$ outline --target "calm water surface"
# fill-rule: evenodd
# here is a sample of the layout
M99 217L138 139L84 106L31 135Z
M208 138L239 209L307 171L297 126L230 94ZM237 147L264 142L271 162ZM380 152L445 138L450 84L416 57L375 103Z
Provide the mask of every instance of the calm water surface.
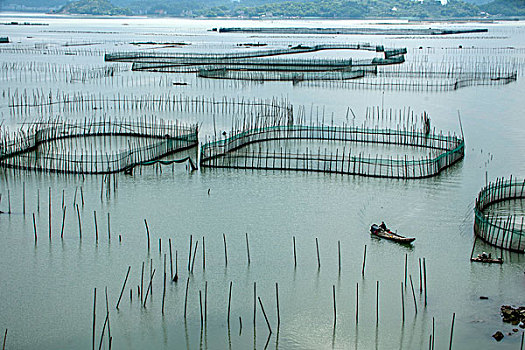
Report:
M93 288L97 289L96 343L98 347L105 316L105 286L108 292L113 348L300 349L414 349L427 348L434 318L436 349L448 349L452 314L456 313L453 343L455 349L492 349L497 343L490 336L498 329L506 334L498 349L518 349L522 332L507 336L514 326L502 324L498 308L503 304L525 304L525 256L503 252L505 263L501 267L469 263L473 237L473 202L488 173L488 180L501 176L525 176L524 81L520 73L517 82L499 86L479 86L444 92L387 91L270 83L200 80L193 75L123 72L113 79L96 79L83 83L67 83L50 75L45 79L12 79L2 74L0 111L4 125L14 126L37 117L55 117L59 111L13 115L8 107L8 93L37 90L104 95L129 95L177 93L192 96L284 99L297 106L323 110L337 124L344 123L349 105L362 123L367 106L377 105L397 109L409 106L418 114L427 110L436 128L460 134L459 109L466 141L466 158L435 178L411 181L291 172L213 170L187 171L185 164L137 171L134 176L117 175L118 188L109 194L101 190L102 177L50 175L2 171L0 210L7 211L9 193L12 215L0 214L0 328L8 329L6 348L43 349L91 347L92 337ZM460 62L495 61L522 63L525 55L525 24L521 22L478 24L434 24L440 26L489 28L488 34L441 37L416 37L217 34L206 30L223 26L370 26L370 21L239 21L125 18L121 19L92 19L2 14L1 23L15 20L46 23L50 26L5 26L1 31L15 43L10 46L30 48L44 44L63 51L66 43L93 43L80 50L143 50L129 43L139 41L183 42L192 44L172 51L216 52L238 50L237 43L264 42L272 48L315 43L361 42L408 48L407 60L437 62L456 60ZM105 66L101 55L39 54L33 50L14 52L1 48L0 61L98 67ZM369 237L370 224L383 220L404 235L417 237L412 249ZM214 133L211 114L144 111L138 114L202 123L201 136ZM165 253L169 264L168 237L178 258L178 283L167 283L164 316L161 312ZM149 279L151 261L155 272L152 293L143 309L137 295L143 262ZM111 110L59 113L70 118L101 116L126 117L126 112ZM253 323L253 285L254 281L274 333L270 337L262 311L257 304L255 329ZM208 282L207 325L201 332L199 296ZM426 258L427 280L427 307L420 286L418 258ZM199 242L192 275L188 271L189 235ZM405 319L402 323L401 283L405 283L404 262L408 256L408 275L405 293ZM118 312L115 307L128 266L132 269ZM281 321L278 333L274 283L278 282ZM233 281L230 326L226 323L229 283ZM333 327L332 285L336 287L337 327ZM217 115L218 128L228 129L232 117ZM61 241L62 195L66 209L64 237ZM148 220L152 246L148 252L144 219ZM376 325L376 281L379 281L379 321ZM184 296L189 276L187 317L184 323ZM245 233L249 235L251 265L247 264ZM78 204L83 233L80 240L78 218L74 204ZM361 275L363 250L367 247L365 275ZM500 252L479 243L475 251ZM355 322L357 284L359 299L359 323ZM223 233L227 239L228 263L225 267ZM49 187L51 191L51 240L49 236ZM316 237L319 243L321 267L317 268ZM32 213L36 220L38 242L34 241ZM99 240L95 240L94 210L97 216ZM108 236L107 213L111 213L111 240ZM297 268L293 258L293 236L296 240ZM24 183L26 196L26 215L22 214ZM187 81L188 86L173 86L170 81ZM410 283L411 275L417 307L416 315ZM338 240L341 247L341 271L338 267ZM203 239L207 256L203 270ZM336 52L337 57L354 53Z

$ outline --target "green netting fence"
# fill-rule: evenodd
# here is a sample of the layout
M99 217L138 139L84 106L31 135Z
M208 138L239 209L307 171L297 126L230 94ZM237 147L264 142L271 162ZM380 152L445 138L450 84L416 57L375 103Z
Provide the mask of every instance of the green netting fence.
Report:
M201 148L200 163L202 167L223 168L308 171L391 178L413 179L434 176L464 157L464 140L457 136L396 129L388 129L351 127L289 125L280 125L262 128L256 128L240 132L228 138L203 144ZM273 140L315 140L338 141L345 143L371 143L419 147L439 152L417 159L413 157L391 158L370 157L363 154L352 154L351 150L347 152L345 145L341 151L309 152L308 150L303 154L293 153L285 147L275 151L243 151L244 147L251 144Z
M144 120L129 121L109 120L85 120L79 121L36 123L12 136L4 133L0 145L0 167L51 172L85 174L100 174L120 172L138 165L146 165L150 162L189 148L194 147L198 144L198 129L196 125L190 126L183 125L178 122L157 120L156 122ZM149 140L149 144L141 146L129 145L128 149L103 153L94 148L94 152L80 150L56 149L52 147L41 147L54 141L69 138L107 137L116 136L137 137ZM190 160L190 166L195 167L194 162Z
M502 178L490 183L479 192L475 205L475 211L474 231L477 236L486 242L492 245L509 250L524 253L525 251L525 241L524 222L523 215L520 220L516 215L503 216L489 213L487 209L496 203L518 199L525 199L525 180L516 180L511 178L507 179Z

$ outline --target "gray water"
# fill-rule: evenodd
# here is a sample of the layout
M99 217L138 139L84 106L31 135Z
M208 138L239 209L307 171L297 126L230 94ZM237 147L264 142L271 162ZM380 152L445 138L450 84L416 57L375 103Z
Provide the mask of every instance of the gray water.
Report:
M137 170L133 177L120 174L111 179L112 192L101 191L102 177L2 171L0 210L7 211L9 191L12 215L0 214L0 329L8 329L6 348L88 348L92 341L93 288L97 289L96 343L98 347L105 314L104 287L108 289L112 343L113 348L304 349L342 348L411 349L427 348L434 317L436 349L448 349L452 313L456 313L453 340L454 349L489 349L497 346L491 336L497 329L506 333L498 348L518 349L522 331L507 337L513 326L502 323L498 308L503 304L525 304L525 256L503 251L503 266L473 264L468 261L473 241L473 201L486 180L504 176L524 177L525 124L523 118L525 85L521 75L510 85L469 87L447 92L386 91L281 83L250 83L198 79L195 75L123 72L113 79L97 79L84 83L68 83L42 79L37 82L2 80L0 110L4 125L17 127L21 122L47 113L34 111L29 117L13 115L7 106L7 91L29 89L106 94L179 93L190 96L269 98L276 96L308 110L325 110L326 120L333 118L335 124L344 122L348 105L362 123L366 107L376 105L397 109L409 106L418 114L427 110L436 128L460 133L458 114L459 109L466 141L465 159L434 178L410 181L308 173L203 169L189 173L185 164ZM408 48L407 60L512 60L523 63L525 48L525 23L449 24L460 27L489 27L488 34L439 37L328 36L220 34L206 31L219 26L345 26L368 25L359 21L245 21L158 19L80 19L72 17L17 17L3 13L1 23L14 20L46 23L50 26L6 26L1 29L19 47L47 46L62 48L65 43L90 42L89 50L137 50L132 41L172 41L192 43L174 51L216 52L238 50L236 43L267 42L269 48L308 43L363 42ZM0 52L0 62L44 62L82 66L104 66L102 56ZM369 225L382 220L401 234L417 237L412 249L369 237ZM167 283L164 316L161 312L163 284L163 254L168 254L168 280L170 275L168 237L178 255L178 283ZM159 117L202 123L201 137L214 133L211 114L186 115L158 112ZM151 258L156 272L145 309L140 306L137 293L143 261L149 279ZM405 320L402 324L401 299L405 255L413 282L417 307L416 315L409 279L405 290ZM255 330L253 324L253 286L254 281L273 330L271 337L257 302ZM201 333L199 295L208 281L207 325ZM420 286L418 258L426 258L427 278L427 307ZM192 275L188 271L189 235L199 242ZM132 268L118 312L115 307L128 266ZM278 282L281 320L278 333L274 283ZM229 129L231 116L217 115L218 128ZM233 281L230 328L227 319L229 281ZM333 327L332 285L336 289L337 325ZM66 208L64 236L61 240L62 194ZM359 324L355 323L356 283L359 287ZM187 317L184 323L184 295L189 275ZM379 321L376 325L376 281L379 281ZM152 245L148 252L144 218L148 221ZM251 265L247 264L245 233L249 235ZM478 242L475 251L501 252ZM81 240L74 204L78 204L82 223ZM100 113L88 111L67 116L82 118ZM319 241L321 268L317 266L315 238ZM292 238L296 238L297 264L294 269ZM227 239L228 265L224 261L223 233ZM364 245L367 249L365 275L361 274ZM32 217L35 212L38 239L35 245ZM49 187L51 191L51 240L49 236ZM203 269L202 241L204 236L207 269ZM94 210L96 211L99 239L95 240ZM107 212L111 213L111 240L107 228ZM170 81L187 81L187 86L171 86ZM338 240L341 246L341 272L338 268ZM142 76L140 84L125 83ZM26 198L25 216L23 212L23 186ZM122 117L115 110L107 115ZM112 189L115 177L119 188Z

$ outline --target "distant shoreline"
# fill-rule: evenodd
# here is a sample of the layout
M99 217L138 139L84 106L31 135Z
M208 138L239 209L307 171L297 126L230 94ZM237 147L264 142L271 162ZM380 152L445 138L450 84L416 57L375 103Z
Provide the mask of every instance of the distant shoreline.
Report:
M48 18L64 18L71 17L76 18L80 17L85 18L98 18L102 19L107 18L123 18L147 18L151 19L156 18L160 19L165 18L190 19L195 20L252 20L261 21L288 20L292 21L297 20L321 20L344 21L352 20L359 21L369 20L378 21L407 21L402 23L384 23L391 25L399 24L436 23L442 22L445 23L484 23L507 22L517 22L525 20L525 17L516 16L510 17L475 17L445 18L441 17L431 18L403 17L339 17L335 18L331 17L242 17L227 17L179 16L139 15L102 15L76 14L33 11L19 11L11 10L9 11L0 11L0 17L19 16L30 15L35 16L45 16Z

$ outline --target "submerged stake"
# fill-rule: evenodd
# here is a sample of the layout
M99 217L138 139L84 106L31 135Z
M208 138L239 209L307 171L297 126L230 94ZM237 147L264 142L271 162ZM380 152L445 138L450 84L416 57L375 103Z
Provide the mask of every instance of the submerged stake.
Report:
M121 291L116 307L117 311L118 310L121 299L126 285L131 268L131 266L128 266L127 274L126 275ZM131 297L131 288L130 290L130 299Z

